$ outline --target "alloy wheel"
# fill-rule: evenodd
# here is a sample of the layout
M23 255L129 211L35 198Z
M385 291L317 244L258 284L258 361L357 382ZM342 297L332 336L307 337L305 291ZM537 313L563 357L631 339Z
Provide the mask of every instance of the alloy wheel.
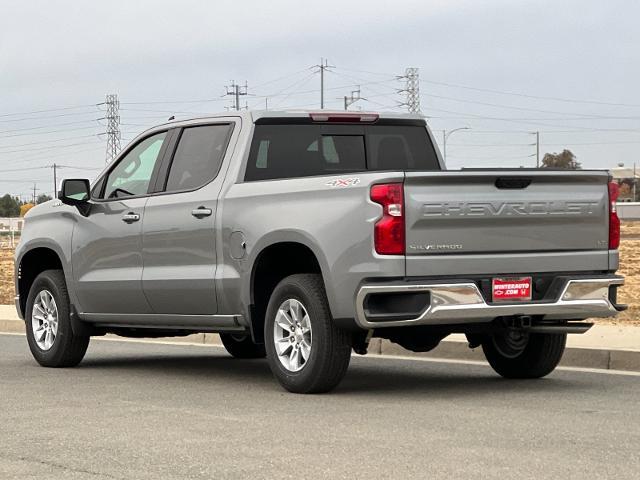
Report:
M41 350L46 351L50 350L54 343L58 333L58 309L53 295L47 290L42 290L37 295L33 305L31 317L32 327L34 338L37 345Z
M298 372L305 366L311 354L312 344L312 329L309 315L305 307L299 300L291 298L284 301L277 310L273 331L273 338L278 358L282 366L287 370L291 372Z

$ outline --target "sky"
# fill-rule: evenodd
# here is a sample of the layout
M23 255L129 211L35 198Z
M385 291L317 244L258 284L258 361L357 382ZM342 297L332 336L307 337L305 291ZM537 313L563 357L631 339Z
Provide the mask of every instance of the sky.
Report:
M0 192L29 197L35 183L39 193L53 193L52 164L63 165L58 177L94 177L105 165L104 95L112 93L119 95L123 146L144 129L167 120L170 115L185 118L223 111L232 104L225 87L235 81L249 86L241 105L256 109L319 108L320 77L315 66L325 57L332 67L325 75L325 106L342 110L344 96L359 88L362 99L350 106L352 110L405 112L402 76L408 66L420 68L421 109L440 144L445 131L463 128L448 136L447 161L450 168L535 166L535 131L539 132L541 154L570 149L585 168L608 168L640 162L637 152L640 142L640 37L640 2L617 0L601 1L493 0L351 1L179 1L149 0L96 2L74 1L0 0Z

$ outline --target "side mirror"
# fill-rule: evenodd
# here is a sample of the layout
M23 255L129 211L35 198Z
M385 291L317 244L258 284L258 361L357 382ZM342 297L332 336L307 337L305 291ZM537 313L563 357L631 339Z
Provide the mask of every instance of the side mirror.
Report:
M83 206L88 204L90 197L90 183L88 179L66 179L62 181L61 189L58 193L58 198L62 203L74 206Z

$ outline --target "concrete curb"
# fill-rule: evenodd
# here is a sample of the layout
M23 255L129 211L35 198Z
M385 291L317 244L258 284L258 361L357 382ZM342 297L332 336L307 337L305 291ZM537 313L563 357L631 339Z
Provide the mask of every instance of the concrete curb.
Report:
M560 366L565 366L611 370L640 371L640 351L594 348L566 347ZM407 351L398 345L385 340L373 339L370 345L369 353L373 354L445 359L480 361L485 362L484 355L481 348L470 349L467 343L458 341L442 341L436 349L425 353L418 353Z
M640 371L640 351L614 349L567 347L560 365L565 366L611 370ZM369 355L387 355L443 359L485 361L481 348L469 349L467 343L460 341L444 341L433 351L425 353L417 353L406 350L398 345L382 339L372 339L369 349ZM185 342L215 345L220 345L221 341L217 334L196 334L185 337L161 338L156 341L166 342L185 343ZM20 320L0 320L0 333L25 333L24 322Z

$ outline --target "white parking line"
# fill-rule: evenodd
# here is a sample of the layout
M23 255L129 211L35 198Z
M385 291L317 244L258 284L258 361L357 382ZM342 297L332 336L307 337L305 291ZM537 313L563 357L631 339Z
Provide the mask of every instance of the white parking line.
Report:
M444 363L490 367L487 363L479 361L438 358L416 357L396 355L389 355L371 354L363 356L356 354L351 354L354 358L410 361L438 363ZM223 349L224 345L214 344L208 344L189 342L177 342L157 340L142 339L122 338L93 337L91 341L97 340L111 342L138 343L161 345L184 346L191 346ZM578 372L630 376L640 376L640 372L619 370L600 369L581 367L559 366L556 370ZM0 335L15 336L26 336L22 333L8 333L0 332Z

